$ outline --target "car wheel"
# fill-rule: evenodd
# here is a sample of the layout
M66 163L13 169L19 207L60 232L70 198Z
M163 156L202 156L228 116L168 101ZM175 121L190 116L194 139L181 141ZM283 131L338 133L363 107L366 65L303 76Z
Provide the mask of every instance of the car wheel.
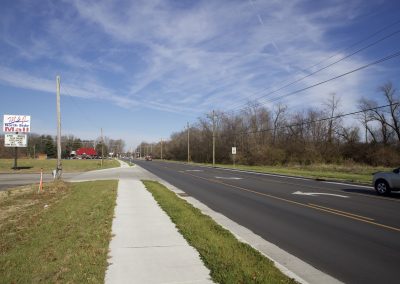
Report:
M375 189L379 195L388 195L390 192L391 191L389 186L387 182L386 181L381 179L381 180L376 181L375 185Z

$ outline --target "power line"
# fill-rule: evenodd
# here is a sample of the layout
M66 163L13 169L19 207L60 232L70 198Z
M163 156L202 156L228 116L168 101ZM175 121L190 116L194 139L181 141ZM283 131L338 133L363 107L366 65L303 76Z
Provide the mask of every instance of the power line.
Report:
M86 120L90 122L92 126L94 125L98 128L100 128L100 126L93 120L87 115L87 111L83 110L79 104L75 99L71 92L70 92L67 90L66 90L63 92L66 96L66 98L69 98L72 103L80 110L80 114L84 114L83 115L86 119ZM64 89L68 89L64 86L63 87Z
M344 114L322 118L320 119L312 120L300 123L288 125L280 126L280 127L264 129L260 130L253 131L249 131L237 133L234 133L234 136L241 135L247 135L251 134L260 133L277 130L286 128L303 126L306 125L314 123L321 122L329 120L332 120L348 116L366 112L368 111L381 109L384 108L395 105L399 105L400 103L391 103L393 104L389 104L371 108L366 109L362 109L362 110Z
M329 82L340 78L356 72L367 68L374 65L378 64L396 57L400 56L400 50L395 53L367 64L352 70L331 78L317 83L289 93L267 100L262 104L264 104L268 102L273 102L292 95L302 92ZM238 110L244 110L245 108L246 107L239 109ZM261 98L265 97L264 95L263 97L259 97Z
M353 47L357 46L357 45L366 41L385 30L400 23L400 20L397 20L397 21L388 25L373 33L366 37L347 47L342 49L338 49L340 50L335 54L305 69L307 70L317 66L322 63L329 60L330 59L335 57L341 53L339 52L342 52L352 48Z
M400 33L400 30L396 30L396 31L377 40L343 57L338 60L327 65L309 74L291 82L283 86L264 95L254 99L255 100L266 97L279 91L283 89L293 85L326 69L334 65L363 51L399 33ZM236 109L240 108L240 105L233 108L232 109L233 112ZM310 67L311 68L315 66L319 65L319 63Z

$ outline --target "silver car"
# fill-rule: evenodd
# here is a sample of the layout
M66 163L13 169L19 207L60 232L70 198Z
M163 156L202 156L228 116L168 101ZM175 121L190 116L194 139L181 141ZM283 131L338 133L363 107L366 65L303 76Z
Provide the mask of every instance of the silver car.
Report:
M375 189L379 195L386 195L390 193L392 191L400 191L400 168L396 168L391 172L378 172L373 174L373 185Z

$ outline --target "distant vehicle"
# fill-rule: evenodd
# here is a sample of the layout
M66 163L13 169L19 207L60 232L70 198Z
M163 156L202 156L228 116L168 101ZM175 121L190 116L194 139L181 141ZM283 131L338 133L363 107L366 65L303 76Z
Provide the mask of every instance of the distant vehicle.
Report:
M396 168L391 172L378 172L373 174L373 185L376 191L379 195L387 195L392 191L400 191L400 168Z
M152 161L152 157L148 155L149 156L145 156L145 160L148 161Z

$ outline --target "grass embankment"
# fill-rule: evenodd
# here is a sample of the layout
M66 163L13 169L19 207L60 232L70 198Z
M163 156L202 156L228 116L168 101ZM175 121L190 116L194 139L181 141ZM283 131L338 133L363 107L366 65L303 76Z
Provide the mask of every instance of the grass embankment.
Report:
M210 269L212 279L219 283L295 283L295 281L282 274L274 265L273 262L262 256L259 252L248 245L240 242L229 232L213 221L210 217L205 215L185 201L179 198L172 192L159 183L151 181L144 181L145 186L153 195L162 208L170 217L178 229L191 246L197 249L206 266Z
M286 175L318 179L333 180L366 184L370 185L372 181L372 173L379 171L392 171L394 168L380 167L375 167L364 165L355 164L345 165L324 164L304 165L292 165L262 166L235 165L234 168L233 165L221 164L216 164L217 167L228 168L233 168L243 170ZM202 165L211 166L213 164L206 163L198 163Z
M40 160L32 159L18 159L17 164L19 170L13 170L14 163L14 159L0 159L0 173L39 173L42 167L44 172L50 172L56 168L57 164L57 160L55 159ZM64 172L81 172L100 169L103 168L111 168L120 166L118 160L103 160L103 167L101 167L101 160L82 160L74 159L72 160L62 160L62 166Z
M104 282L105 271L107 266L107 257L108 247L111 236L111 227L115 202L117 181L103 181L72 184L58 182L44 185L44 191L38 194L37 187L28 186L5 192L0 192L0 283L100 283Z
M279 166L253 166L239 165L235 166L236 169L257 171L258 172L279 174L311 178L318 179L335 180L349 182L361 183L370 185L372 181L372 173L379 171L390 171L394 168L376 167L357 165L348 166L344 165L337 165L317 164L315 165L303 166L299 165ZM218 165L216 166L227 168L233 168L233 165Z

